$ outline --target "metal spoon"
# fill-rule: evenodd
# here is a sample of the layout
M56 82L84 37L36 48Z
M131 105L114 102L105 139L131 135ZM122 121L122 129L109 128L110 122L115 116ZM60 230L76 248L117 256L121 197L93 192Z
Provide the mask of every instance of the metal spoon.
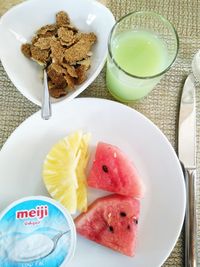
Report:
M51 105L49 92L47 79L47 75L46 68L43 69L44 85L43 96L41 112L41 116L44 120L48 120L51 116Z

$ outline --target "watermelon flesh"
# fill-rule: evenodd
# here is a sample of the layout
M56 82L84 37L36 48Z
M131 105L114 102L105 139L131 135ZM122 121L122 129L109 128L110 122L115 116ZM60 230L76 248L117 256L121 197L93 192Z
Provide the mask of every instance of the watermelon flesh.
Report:
M140 208L140 204L139 200L134 198L115 194L100 198L96 200L91 204L86 212L81 214L75 219L75 223L76 227L78 233L88 239L96 242L107 247L117 251L128 256L133 256L135 253L136 236L137 230L138 220Z
M96 149L95 156L87 181L89 186L95 188L101 189L115 193L128 196L136 197L140 198L143 197L143 185L138 174L136 169L133 164L123 152L117 147L113 145L108 144L101 142L99 142Z

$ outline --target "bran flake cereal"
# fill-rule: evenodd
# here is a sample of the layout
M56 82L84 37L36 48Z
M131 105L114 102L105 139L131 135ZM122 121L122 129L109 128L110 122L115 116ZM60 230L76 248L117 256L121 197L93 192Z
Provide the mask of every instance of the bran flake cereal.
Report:
M74 90L75 86L83 83L87 78L87 71L91 65L92 47L98 39L94 33L84 33L79 31L76 27L71 24L70 19L67 13L63 11L61 11L56 14L56 23L42 26L33 37L30 43L22 44L21 49L22 53L28 58L33 60L47 69L48 83L49 91L51 96L57 98L65 96L70 90Z

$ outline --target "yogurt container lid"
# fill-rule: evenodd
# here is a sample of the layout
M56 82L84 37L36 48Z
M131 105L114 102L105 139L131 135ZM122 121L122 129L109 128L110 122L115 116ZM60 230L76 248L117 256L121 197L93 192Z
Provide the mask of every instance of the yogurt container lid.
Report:
M0 258L1 266L8 267L12 266L19 267L51 266L53 267L66 266L66 263L70 261L74 254L76 243L76 232L72 217L63 206L51 198L40 196L34 196L32 197L26 197L16 201L11 204L4 210L0 213Z

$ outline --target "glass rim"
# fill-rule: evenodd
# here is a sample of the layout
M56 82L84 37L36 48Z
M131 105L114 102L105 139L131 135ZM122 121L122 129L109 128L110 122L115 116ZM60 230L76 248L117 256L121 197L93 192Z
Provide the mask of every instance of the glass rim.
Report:
M133 11L121 17L113 26L109 35L108 42L108 53L111 59L115 65L116 66L124 73L129 76L133 78L142 79L149 79L158 77L166 73L170 68L175 61L177 57L179 49L179 39L178 34L175 28L171 22L167 19L161 15L152 11ZM127 17L128 17L135 14L150 14L155 16L159 18L168 24L172 29L175 35L176 40L177 44L176 51L174 56L169 65L162 71L154 75L148 76L140 76L132 74L128 72L121 67L119 65L114 58L113 54L111 50L111 41L112 35L115 29L120 22Z

